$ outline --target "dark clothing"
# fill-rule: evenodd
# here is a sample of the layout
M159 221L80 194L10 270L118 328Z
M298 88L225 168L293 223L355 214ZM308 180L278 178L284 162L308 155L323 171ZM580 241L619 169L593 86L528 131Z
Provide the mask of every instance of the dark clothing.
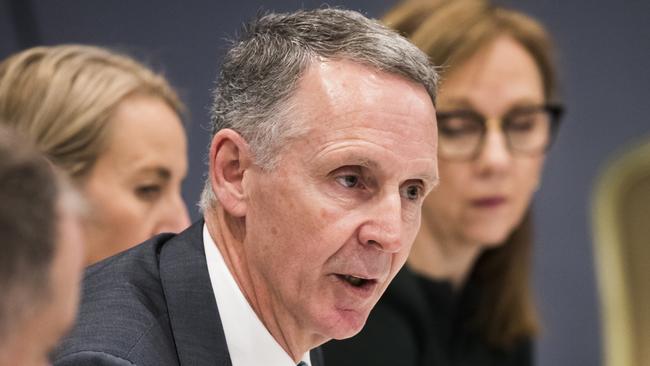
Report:
M331 341L323 346L326 365L336 366L356 365L379 366L527 366L532 364L531 342L526 339L509 351L490 348L470 326L469 321L477 311L479 293L480 289L471 278L461 293L455 293L449 283L432 281L421 276L404 267L396 277L371 313L366 324L360 333L349 339L341 341Z
M204 252L202 234L203 220L178 235L166 234L159 235L129 250L89 267L84 280L79 316L73 332L62 342L55 355L54 362L56 366L108 365L171 366L200 366L231 365L230 358L219 313L210 281ZM317 350L311 353L313 366L322 365L322 353Z

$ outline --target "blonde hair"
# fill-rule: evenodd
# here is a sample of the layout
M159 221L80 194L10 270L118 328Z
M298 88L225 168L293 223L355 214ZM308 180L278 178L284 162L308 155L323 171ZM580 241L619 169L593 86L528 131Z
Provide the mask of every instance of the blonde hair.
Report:
M507 36L519 43L533 58L542 77L545 98L548 102L558 97L552 41L542 25L525 14L493 5L487 0L436 0L426 1L416 0L402 2L385 15L383 21L409 39L429 56L433 64L443 66L439 69L444 83L445 74L459 67L470 58L493 43L498 37ZM473 275L482 287L477 314L474 319L469 319L470 324L481 334L488 344L500 348L510 348L523 338L530 338L538 332L539 323L529 283L532 240L532 219L529 211L521 223L504 243L497 248L488 250L480 256L473 269Z
M132 58L99 47L79 45L62 45L49 47L35 47L13 55L0 64L0 119L10 122L12 127L33 140L36 146L76 182L84 178L106 146L110 128L109 121L117 107L127 97L137 94L159 97L181 116L184 108L178 96L163 76L155 73Z

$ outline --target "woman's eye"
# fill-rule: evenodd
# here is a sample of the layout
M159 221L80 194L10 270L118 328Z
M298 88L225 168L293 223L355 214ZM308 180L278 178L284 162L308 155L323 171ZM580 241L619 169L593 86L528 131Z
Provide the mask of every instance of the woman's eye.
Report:
M462 137L470 135L481 134L481 128L480 124L476 123L472 120L468 118L453 118L439 121L439 132L443 135L448 138Z
M507 128L512 131L519 132L525 132L529 131L533 129L535 124L535 120L531 118L520 118L512 121L508 124Z
M358 186L360 182L358 181L360 180L359 176L355 175L344 175L336 178L339 183L345 187L349 188L353 188Z
M135 192L138 197L145 200L152 200L158 197L162 191L162 187L158 185L144 185L142 186L136 187L136 188Z

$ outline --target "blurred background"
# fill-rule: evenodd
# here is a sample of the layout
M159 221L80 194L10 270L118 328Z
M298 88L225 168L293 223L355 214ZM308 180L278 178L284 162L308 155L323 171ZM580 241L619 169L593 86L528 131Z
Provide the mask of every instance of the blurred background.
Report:
M542 188L535 197L534 212L537 227L534 263L534 284L544 326L536 351L537 365L548 366L575 365L600 365L603 360L601 341L602 328L594 253L592 218L592 195L598 179L608 162L630 146L650 139L650 2L644 1L536 0L497 1L532 15L546 25L556 40L561 74L561 87L568 112L561 127L559 136L548 157ZM323 1L252 1L178 1L144 0L122 1L78 0L0 0L0 59L22 49L42 44L81 43L105 46L125 52L164 72L179 91L189 108L188 124L190 169L184 185L183 194L193 219L200 217L196 208L204 176L210 96L221 58L230 38L235 36L242 23L264 10L284 11L322 6ZM327 4L361 11L371 17L379 17L395 3L388 0L327 1ZM650 224L650 208L645 213Z

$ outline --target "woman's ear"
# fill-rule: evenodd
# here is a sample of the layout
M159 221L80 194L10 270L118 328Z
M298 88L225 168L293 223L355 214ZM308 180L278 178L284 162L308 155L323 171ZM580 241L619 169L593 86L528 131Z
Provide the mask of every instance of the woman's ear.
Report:
M244 188L242 183L245 170L250 168L252 160L249 146L245 140L236 132L230 129L224 129L217 132L212 140L209 155L209 176L212 188L219 205L223 207L225 211L235 217L243 217L246 213L246 204Z

